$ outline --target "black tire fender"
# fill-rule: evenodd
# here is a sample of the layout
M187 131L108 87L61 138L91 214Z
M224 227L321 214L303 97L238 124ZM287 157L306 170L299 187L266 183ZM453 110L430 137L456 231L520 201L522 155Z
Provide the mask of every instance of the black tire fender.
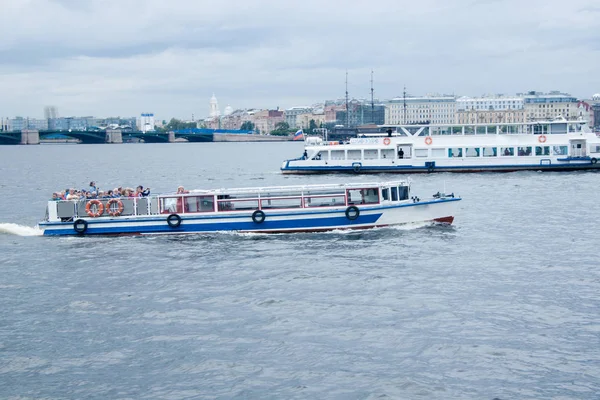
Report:
M265 213L261 210L257 210L253 212L252 217L253 222L258 224L263 223L266 217Z
M597 158L592 158L591 161L592 164L596 164L597 162Z
M168 225L172 228L176 228L180 226L182 219L178 214L170 214L167 218L166 220Z
M82 219L78 219L74 221L73 225L73 229L79 234L84 234L87 230L88 226L88 222Z
M350 220L356 220L360 215L360 210L355 206L349 206L345 211L346 218Z

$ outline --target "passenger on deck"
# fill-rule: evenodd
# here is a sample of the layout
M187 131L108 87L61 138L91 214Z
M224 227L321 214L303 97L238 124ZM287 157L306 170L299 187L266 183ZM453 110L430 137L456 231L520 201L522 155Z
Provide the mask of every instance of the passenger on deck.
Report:
M90 187L89 191L95 193L97 196L98 191L95 181L91 181L89 185Z
M304 150L304 152L302 158L304 160L306 160L308 157L307 150Z
M177 194L185 194L190 192L188 191L186 191L183 186L179 186L177 190Z
M59 193L56 193L56 192L52 194L52 196L51 200L53 201L57 201L62 200L62 198Z
M144 189L142 185L139 185L136 189L135 197L147 197L150 193L150 188Z
M398 157L399 159L403 159L404 155L404 152L402 148L401 147L398 151Z

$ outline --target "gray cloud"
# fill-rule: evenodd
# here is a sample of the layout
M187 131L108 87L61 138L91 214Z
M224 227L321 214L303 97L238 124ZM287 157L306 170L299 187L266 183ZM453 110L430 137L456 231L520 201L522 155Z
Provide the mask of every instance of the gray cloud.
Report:
M600 79L594 68L600 61L598 7L595 0L572 0L567 4L559 0L501 1L443 0L356 2L306 0L302 3L231 0L222 5L204 1L114 0L33 0L28 2L3 0L3 23L0 27L0 88L10 96L0 96L0 115L41 116L44 105L57 105L62 115L135 115L148 110L163 118L207 115L209 98L214 91L223 107L291 107L343 96L345 72L349 72L349 92L352 97L369 97L370 70L374 69L376 96L386 98L400 95L404 84L412 94L438 93L474 94L560 89L584 97L600 90Z

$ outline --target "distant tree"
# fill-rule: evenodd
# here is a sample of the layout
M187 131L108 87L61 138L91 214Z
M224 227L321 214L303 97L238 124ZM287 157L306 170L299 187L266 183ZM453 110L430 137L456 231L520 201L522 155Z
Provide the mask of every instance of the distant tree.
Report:
M242 123L240 129L242 130L246 130L250 131L254 130L255 126L255 124L250 121L246 121Z
M314 129L318 128L318 127L314 119L311 119L309 122L309 132L313 132Z
M172 118L166 126L165 124L164 130L167 131L171 131L196 128L197 126L196 122L185 122L175 118Z

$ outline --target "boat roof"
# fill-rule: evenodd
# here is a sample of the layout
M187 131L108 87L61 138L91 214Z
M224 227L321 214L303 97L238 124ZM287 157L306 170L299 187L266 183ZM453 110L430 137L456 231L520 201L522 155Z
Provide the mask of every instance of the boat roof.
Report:
M344 190L349 189L375 187L400 186L407 186L411 183L410 179L405 179L403 180L397 180L381 182L360 182L352 183L330 184L319 184L303 185L281 186L256 187L234 188L202 189L190 190L188 194L192 195L193 194L227 194L246 193L250 192L255 193L292 192L301 192L308 191L342 189ZM163 194L166 195L178 195L176 193Z

